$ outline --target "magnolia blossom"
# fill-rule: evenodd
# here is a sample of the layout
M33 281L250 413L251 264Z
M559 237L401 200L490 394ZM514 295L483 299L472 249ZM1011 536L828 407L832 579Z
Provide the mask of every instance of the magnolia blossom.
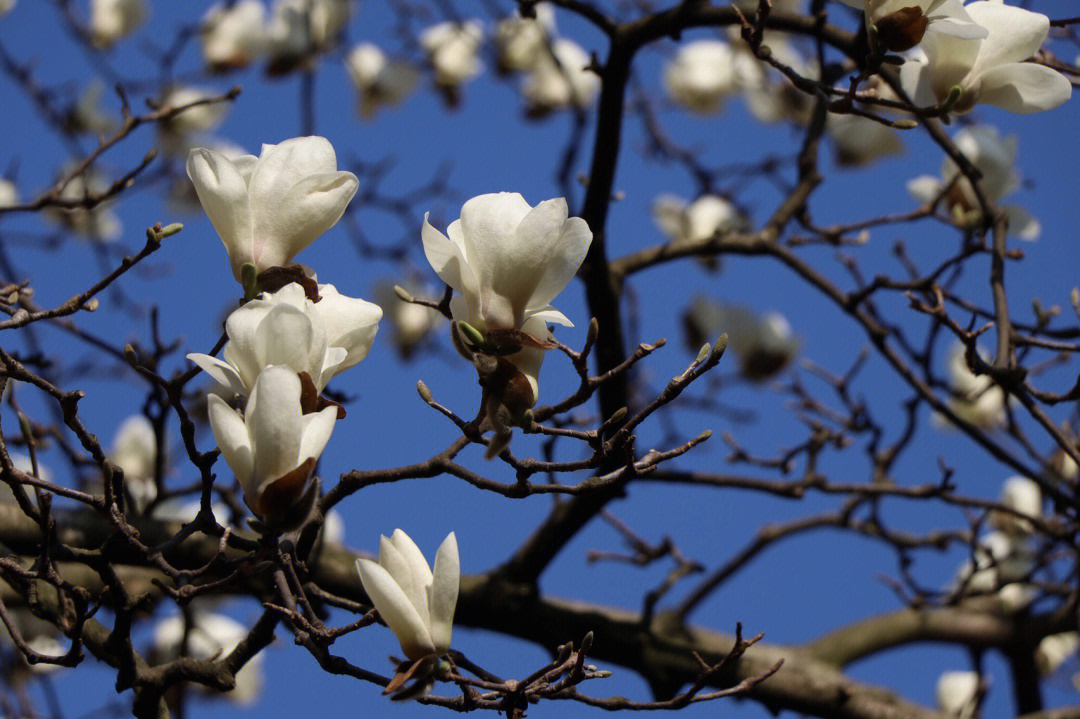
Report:
M1045 636L1039 643L1035 656L1037 665L1041 674L1047 676L1053 675L1065 661L1077 655L1080 650L1080 634L1074 631Z
M943 712L957 719L971 719L974 715L978 705L980 684L980 677L976 672L966 671L951 671L941 674L936 686L935 695L938 706Z
M4 178L0 177L0 208L11 207L18 205L20 200L18 189L16 185L11 181Z
M13 607L8 609L8 613L20 636L33 651L51 657L64 656L68 651L58 639L60 631L53 623L35 616L27 607ZM16 650L7 627L0 622L0 645L15 651L19 655L20 665L36 675L48 674L61 669L61 665L45 663L26 664L20 651Z
M600 89L600 77L588 67L591 61L589 54L572 40L559 38L551 46L550 55L546 49L540 54L522 82L521 88L531 116L539 116L567 107L586 109L592 105Z
M1003 484L998 501L1005 506L1027 517L1038 518L1042 515L1042 495L1038 484L1028 478L1020 476L1015 476L1010 478ZM993 513L991 518L995 527L1007 533L1021 535L1030 534L1033 528L1030 522L1014 515L1003 513Z
M495 36L499 70L506 72L516 72L530 70L545 52L549 41L556 33L554 9L547 3L539 3L534 6L535 18L525 18L518 16L505 18L499 21L496 27Z
M903 88L918 106L927 106L944 102L957 87L960 94L951 110L958 113L969 112L977 103L990 104L1015 113L1031 113L1055 108L1071 97L1071 83L1063 75L1043 65L1025 62L1041 48L1048 35L1049 21L1045 15L990 0L982 0L963 7L957 2L944 4L940 9L954 20L963 14L987 31L985 38L975 39L939 32L927 33L920 45L922 55L908 60L901 66L900 77Z
M103 109L101 100L106 87L100 78L95 78L84 89L74 104L68 111L65 118L65 127L74 133L86 133L94 135L102 135L114 131L118 124L118 119L112 114Z
M274 365L287 366L297 373L306 372L320 393L331 378L365 358L374 340L382 314L381 308L364 300L340 295L332 284L319 285L320 302L312 302L298 283L291 283L274 293L265 293L231 313L225 324L229 339L223 350L224 361L205 354L188 354L189 358L227 390L245 396L249 395L264 368Z
M166 150L174 154L187 149L186 138L196 133L212 130L222 123L229 106L226 102L209 102L193 105L195 103L215 97L217 93L208 89L185 86L178 86L168 91L161 103L163 107L182 107L192 105L159 124L161 142Z
M849 6L864 10L866 26L876 28L878 39L887 50L897 52L908 50L920 43L927 32L936 32L962 39L978 39L987 37L987 30L974 22L964 10L962 0L840 0Z
M145 22L149 14L149 8L145 0L91 0L89 30L95 45L102 48L109 48L119 40L131 34Z
M483 70L483 64L477 55L483 38L482 25L479 20L468 20L463 22L448 21L426 28L419 37L420 44L426 54L433 72L436 85L445 88L457 88L479 75Z
M259 158L247 155L232 160L207 148L192 149L187 162L187 169L203 207L226 247L235 277L240 280L242 265L253 263L258 271L289 263L293 257L338 221L358 188L358 180L352 172L338 171L335 152L329 141L321 137L292 138L276 145L264 144Z
M739 88L735 71L734 53L728 43L713 39L694 41L681 46L676 55L665 67L663 73L663 86L668 97L676 104L692 112L706 114L718 112L721 108L724 100Z
M880 123L867 118L854 115L841 115L829 114L827 120L826 131L833 143L836 162L840 167L857 167L869 164L878 159L889 156L901 154L904 149L904 145L896 131Z
M953 346L948 359L948 378L951 395L947 403L949 407L960 419L983 429L993 429L1003 426L1006 420L1005 394L988 375L975 375L968 367L964 346L958 343ZM947 426L946 421L935 414L935 422L940 426Z
M995 593L1007 586L1021 582L1029 576L1036 566L1034 552L1030 537L1009 534L1001 531L992 531L980 537L973 553L973 560L967 559L957 571L954 580L954 587L962 588L965 593L981 595Z
M432 307L404 301L397 295L390 284L382 284L376 290L376 302L382 309L386 318L390 322L392 331L392 341L399 355L404 359L408 359L412 354L430 334L437 327L444 321L443 315ZM424 294L423 289L417 289L415 294ZM406 286L407 291L416 289Z
M979 125L959 131L953 139L957 147L982 175L982 183L989 200L996 203L1021 187L1021 175L1015 166L1018 149L1016 136L1002 137L995 126ZM946 158L941 169L941 179L926 175L910 180L907 186L909 193L923 202L930 203L941 199L954 218L963 223L977 223L981 216L978 200L971 182L964 176L957 177L960 170L951 159ZM1036 240L1041 232L1041 224L1019 205L1009 205L1002 207L1008 218L1009 232L1025 240ZM943 199L942 194L951 183L951 187Z
M800 345L785 317L776 311L760 315L739 304L718 302L699 295L690 305L683 317L688 349L696 352L704 343L712 341L722 333L728 333L728 346L738 358L740 374L751 381L763 381L783 370L798 352Z
M191 613L189 624L180 613L167 617L157 623L153 637L153 658L160 663L172 661L182 655L201 660L218 660L231 653L248 634L248 628L229 617L198 607ZM236 674L234 688L224 696L241 706L251 706L258 700L263 681L263 656L261 652L250 659Z
M803 126L810 122L813 112L814 96L797 89L785 76L761 62L743 42L738 41L735 46L735 75L748 111L760 122L769 123L788 122ZM790 68L800 76L815 80L821 76L815 61L806 59L783 33L766 33L768 44L772 57Z
M394 633L407 657L414 661L433 655L440 658L450 647L453 618L459 591L460 568L456 535L451 531L437 551L433 572L414 542L400 529L396 529L390 538L380 537L379 562L358 558L356 564L363 587L382 619Z
M112 450L109 454L109 459L123 471L125 485L138 512L142 513L148 504L156 498L157 492L155 481L155 466L157 458L157 444L153 426L144 415L133 415L125 420L117 431Z
M261 0L239 0L227 6L221 2L216 3L204 14L200 28L203 57L208 66L217 71L245 67L258 58L265 50L267 41L265 27L266 7Z
M674 242L701 242L729 232L745 230L749 225L749 221L733 203L719 196L709 194L703 195L691 202L671 194L661 194L652 203L652 213L654 221L660 230Z
M276 0L266 32L267 52L270 58L268 69L269 74L279 74L290 71L315 52L324 51L333 45L344 29L352 10L352 0Z
M50 216L72 231L92 241L111 242L119 238L122 233L123 227L119 217L108 207L107 203L99 202L89 209L81 207L51 211ZM60 194L62 200L75 202L102 196L110 189L112 182L92 167L73 178L66 184Z
M216 394L207 395L208 413L212 432L225 460L236 476L248 505L260 517L271 520L282 515L297 504L304 493L315 464L331 435L337 416L337 407L331 406L304 416L301 406L301 382L294 369L284 366L269 366L258 375L245 406L243 418Z
M400 104L416 86L419 80L419 72L407 62L389 59L377 45L365 42L354 47L346 57L345 64L350 77L359 92L359 100L358 111L362 118L371 118L381 106L394 106Z

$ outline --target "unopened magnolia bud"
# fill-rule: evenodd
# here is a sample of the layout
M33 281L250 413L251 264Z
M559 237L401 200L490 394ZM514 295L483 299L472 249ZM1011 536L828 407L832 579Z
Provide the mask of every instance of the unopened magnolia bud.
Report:
M711 351L712 347L709 343L703 344L698 353L694 362L696 364L703 362L709 355Z
M714 341L712 353L713 357L719 359L723 355L727 348L729 338L727 333L724 333Z
M86 302L83 307L86 311L91 312L96 311L99 307L100 303L97 298L92 298Z
M592 631L590 631L583 637L581 645L580 653L587 653L591 648L593 644L594 639L594 635Z
M433 396L427 385L421 380L417 382L417 390L422 400L428 403L433 403Z
M133 366L137 366L139 363L137 354L134 348L131 344L126 344L123 351L126 361Z
M465 322L458 322L457 325L467 342L474 347L480 347L486 344L485 338L476 328Z
M409 292L399 285L394 285L393 290L397 297L404 302L412 302L414 298Z
M599 330L599 324L597 318L593 317L590 321L587 331L586 338L586 343L590 344L596 340Z
M898 119L893 122L892 126L897 129L908 130L918 128L918 122L912 119Z
M608 420L607 424L617 424L622 422L628 412L628 408L624 406L615 411Z
M160 237L168 237L179 233L184 227L182 223L172 223L163 227L160 232Z
M25 322L29 319L29 312L24 308L20 308L12 315L11 320L16 323L20 323Z
M245 299L253 299L258 293L257 269L254 263L247 262L242 265L240 273L241 277L241 282Z

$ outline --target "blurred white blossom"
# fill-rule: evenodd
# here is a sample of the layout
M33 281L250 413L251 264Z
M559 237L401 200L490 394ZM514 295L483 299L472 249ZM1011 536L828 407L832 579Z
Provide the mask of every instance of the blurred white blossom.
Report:
M452 103L456 101L456 94L462 85L478 76L483 70L483 64L478 54L483 38L483 29L479 20L468 20L461 22L448 21L426 28L420 35L419 42L427 56L428 62L433 71L436 86L444 90Z
M181 656L187 656L200 660L218 660L229 654L249 634L246 627L228 616L208 611L197 604L193 604L194 608L190 615L190 622L185 631L185 616L176 613L159 621L154 629L153 642L153 658L160 663L169 662ZM250 659L236 674L234 688L223 696L242 706L251 706L257 701L261 692L263 680L263 656L261 651Z
M565 108L587 109L593 104L600 89L600 76L587 68L592 60L588 53L573 41L565 38L558 38L552 43L550 52L545 48L523 79L521 87L529 115L536 117Z
M663 86L668 97L680 107L699 114L710 114L720 111L725 99L739 89L735 69L734 54L729 44L720 40L708 39L690 42L680 46L674 58L665 65L663 72Z
M108 48L132 33L145 23L149 14L149 7L145 0L91 0L89 30L93 42L97 47Z
M703 195L691 202L670 194L661 194L653 202L651 210L654 221L660 230L673 242L700 242L733 231L741 231L748 228L749 222L733 203L719 196L710 194Z
M500 20L496 26L495 37L499 70L505 72L517 72L531 70L542 54L546 53L549 42L555 35L555 15L552 6L548 3L541 2L534 6L535 18L524 18L518 15Z
M259 58L265 51L267 42L266 27L266 8L262 0L238 0L230 5L219 1L209 8L202 18L200 29L203 59L210 68L219 71L245 67Z
M860 167L885 157L901 154L905 148L897 131L873 120L855 115L843 115L829 114L827 118L826 131L832 141L837 164L842 167Z
M419 71L407 62L388 58L379 46L366 42L353 47L345 61L346 68L359 94L358 111L362 118L367 119L373 116L379 108L396 106L404 100L416 86L420 77Z
M989 375L976 375L968 368L964 346L956 342L950 351L947 368L949 387L951 394L947 402L950 409L961 419L983 429L989 430L1002 427L1006 420L1005 394L1002 389L995 385ZM940 427L950 426L947 420L939 415L933 415L935 424Z
M951 671L942 673L936 685L935 695L938 706L943 712L956 719L972 719L977 708L980 682L980 677L976 672L966 671Z
M156 498L157 492L155 481L155 466L157 459L157 445L153 426L144 415L133 415L123 421L117 431L112 448L108 458L123 471L125 486L133 501L137 512L142 513L148 504Z

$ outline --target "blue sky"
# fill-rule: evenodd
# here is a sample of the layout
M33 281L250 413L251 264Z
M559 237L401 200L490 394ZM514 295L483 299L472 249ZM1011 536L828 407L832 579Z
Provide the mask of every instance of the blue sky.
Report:
M463 106L451 113L426 89L367 123L353 114L353 90L338 58L326 57L316 77L316 131L333 142L343 169L360 163L393 162L382 190L401 195L443 172L451 193L416 205L409 223L378 209L363 208L353 216L370 242L390 246L407 237L412 246L405 264L363 257L341 223L299 256L343 293L372 299L379 280L401 281L410 271L436 282L422 255L417 222L426 210L446 225L469 196L496 191L520 191L531 204L560 194L554 174L573 121L565 115L524 123L516 82L486 74L466 87ZM897 599L877 575L897 575L894 554L867 541L830 532L801 536L770 551L700 607L694 621L728 631L738 622L774 642L802 642L850 620L897 608ZM458 430L419 401L414 386L422 378L441 402L470 417L478 401L473 370L454 356L444 333L434 339L441 351L404 364L396 358L384 326L369 357L332 386L356 398L321 459L324 482L349 469L394 466L429 456L452 442ZM139 249L146 225L182 221L187 227L120 287L144 312L134 314L108 293L96 314L78 318L84 328L117 341L148 340L147 307L158 306L163 336L183 339L184 352L208 350L237 294L220 241L202 214L179 214L161 201L159 188L131 193L115 206L125 228L120 247ZM670 340L643 368L656 389L693 359L679 340L678 314L697 292L784 313L802 339L804 356L835 372L845 371L867 340L860 331L774 260L733 257L714 275L687 261L644 272L632 282L642 341ZM1011 303L1021 318L1033 297L1068 308L1068 293L1077 283L1080 145L1072 141L1080 112L1075 101L1052 112L1022 117L983 108L974 116L1020 136L1019 167L1029 181L1013 198L1043 222L1041 240L1020 245L1026 260L1007 267ZM367 488L342 504L350 547L373 551L379 535L403 527L430 556L448 531L457 531L464 572L482 572L511 553L549 509L550 498L502 499L446 477ZM836 500L814 496L798 503L745 493L643 484L610 509L653 542L669 533L687 555L715 567L749 541L759 526L835 507ZM267 682L258 713L271 718L302 712L370 712L377 716L412 717L438 710L384 701L375 687L323 674L309 655L281 634L267 654ZM856 172L832 169L811 208L819 225L914 209L903 183L918 174L937 174L942 160L926 138L906 133L907 154ZM677 166L647 162L640 122L627 120L615 189L625 195L610 211L608 239L614 257L663 241L648 215L649 204L660 191L694 196L694 179ZM586 563L587 549L623 549L613 529L596 521L564 549L541 583L545 593L633 608L668 568ZM19 215L0 221L0 234L16 266L32 279L38 303L50 307L100 277L97 253L77 238L48 249L52 229L38 218ZM24 0L0 24L0 44L47 85L75 92L96 73L93 65L62 28L53 3ZM761 127L735 99L720 116L700 120L666 108L660 115L670 132L714 165L749 161L765 153L794 154L799 134L783 126ZM256 153L260 144L300 135L297 78L268 82L254 69L222 79L200 79L198 84L224 90L236 83L244 88L218 133ZM45 188L70 154L7 76L0 76L0 168L12 167L24 197ZM769 455L800 434L783 395L757 386L731 388L721 399L757 414L750 425L695 411L682 411L674 423L684 438L704 430L731 431L746 448ZM1009 473L959 434L935 431L926 420L915 445L895 469L900 482L919 483L937 478L939 456L958 469L955 480L965 493L992 497ZM965 653L954 649L920 647L896 651L851 667L852 676L897 689L915 701L929 703L940 671L968 667ZM127 79L155 77L152 48L167 45L178 23L196 21L208 2L154 3L152 23L107 56L108 66ZM85 422L107 443L123 418L141 409L143 388L130 372L108 378L89 373L68 381L88 394L81 406ZM889 249L902 236L913 255L927 262L955 250L957 237L937 224L875 229L867 246L854 250L866 272L900 272ZM540 648L459 627L453 643L477 662L505 676L526 675L547 660ZM79 671L55 677L65 717L79 717L112 700L110 675L90 659ZM873 360L856 386L886 426L897 432L905 393L882 363ZM373 627L334 645L349 661L384 672L397 646L388 630ZM363 2L348 28L350 41L371 40L403 52L385 6ZM894 522L913 531L965 521L958 512L887 502ZM576 282L555 303L577 326L557 335L571 346L580 346L589 317ZM128 169L156 142L151 128L143 128L104 158L107 168ZM573 371L561 357L552 356L541 378L541 403L554 400L573 387ZM987 663L994 680L986 715L1003 716L1011 711L1007 668L994 657ZM758 181L737 189L758 223L768 216L779 197L771 185ZM916 571L926 582L945 582L963 557L956 552L921 557ZM635 66L642 84L658 96L660 64L672 41L644 50ZM614 678L587 687L594 693L648 698L645 685L617 667ZM92 355L59 330L41 328L41 342L72 365ZM716 436L681 465L722 471L729 452ZM560 10L558 28L590 50L605 51L600 35ZM690 707L687 716L766 716L755 704L731 703ZM857 457L832 456L827 471L862 482L865 469ZM531 708L533 718L597 714L577 705L551 703ZM832 278L844 278L832 248L804 252ZM513 475L472 448L466 463L506 482ZM178 57L177 76L198 76L198 47L192 44ZM640 431L639 448L661 446L664 427L655 421ZM1032 3L1053 18L1076 13L1068 0ZM989 288L984 273L967 277L962 285L985 303ZM200 716L227 716L237 710L221 701L199 703ZM257 616L254 603L236 602L227 611L243 621ZM1073 701L1076 696L1051 686L1050 703ZM178 486L195 477L190 467L172 476ZM164 371L188 366L179 352ZM587 169L588 151L578 158L575 174ZM518 454L537 443L516 437ZM27 405L41 413L43 405L27 392ZM902 313L903 297L882 304ZM576 185L570 208L581 202L582 189ZM482 11L461 3L463 16Z

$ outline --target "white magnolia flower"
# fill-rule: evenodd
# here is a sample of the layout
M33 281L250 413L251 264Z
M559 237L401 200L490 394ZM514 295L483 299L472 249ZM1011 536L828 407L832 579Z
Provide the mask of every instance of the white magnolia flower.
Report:
M380 537L379 562L361 558L356 563L363 587L382 619L394 633L407 657L415 661L431 655L442 656L448 651L451 642L452 624L459 591L460 568L456 535L451 531L437 551L433 572L414 542L400 529L396 529L390 538Z
M957 719L971 719L974 715L977 706L980 683L980 677L976 672L966 671L950 671L942 674L937 682L935 694L938 707L945 713Z
M842 115L828 114L826 131L832 141L837 164L842 167L860 167L871 163L880 158L901 154L905 148L898 132L878 122L855 115Z
M390 322L392 330L392 341L399 355L404 359L408 359L434 329L441 325L444 320L443 315L433 308L401 300L394 291L391 284L383 284L376 288L376 301L383 310L384 316ZM405 286L412 294L422 296L426 294L425 289Z
M1039 485L1029 478L1018 476L1010 477L1003 485L999 497L999 502L1007 507L1028 517L1037 518L1042 515L1042 497ZM992 517L995 527L1003 531L1014 534L1030 534L1033 528L1030 522L1012 515L1001 513L995 513Z
M117 431L109 459L123 471L125 485L139 513L158 496L155 481L155 466L157 455L157 445L153 426L144 415L133 415L124 420Z
M112 242L119 238L124 228L118 216L108 207L108 203L99 202L89 209L78 207L50 212L50 216L74 232L90 240L100 242ZM98 171L91 167L69 181L60 194L61 199L67 201L79 201L104 195L110 188L112 183ZM64 170L70 170L72 165Z
M901 84L917 106L928 106L944 102L956 86L961 94L952 109L958 113L968 112L977 104L990 104L1012 112L1029 113L1051 109L1065 102L1071 95L1071 84L1067 78L1046 66L1027 62L1041 47L1048 35L1050 20L1044 15L995 1L983 0L959 9L989 33L982 39L967 39L939 32L927 33L920 45L922 56L910 59L901 66Z
M982 183L990 201L995 203L1017 191L1021 185L1021 175L1015 167L1017 152L1017 139L1014 135L1002 137L995 126L979 125L959 131L953 139L957 147L982 175ZM960 170L951 159L946 158L941 169L941 179L930 176L920 176L908 182L907 189L915 198L927 203L936 201L947 186L954 184L943 199L944 206L957 221L974 223L980 220L979 204L970 181L962 175L953 183ZM1020 206L1010 204L1000 208L1007 214L1010 233L1024 240L1036 240L1041 232L1041 224Z
M95 45L102 48L109 48L119 40L129 35L139 28L148 18L149 8L145 0L91 0L89 30Z
M734 53L729 44L720 40L711 39L694 41L681 45L674 59L665 65L663 72L663 86L668 97L676 104L692 112L706 114L718 112L727 97L738 90Z
M17 206L20 202L20 198L17 186L11 181L4 178L0 177L0 208Z
M215 3L203 16L200 28L203 58L208 66L217 71L245 67L261 56L266 47L266 8L262 0L239 0L228 6L221 2Z
M521 329L525 321L533 317L568 326L573 323L549 303L570 283L584 259L592 240L592 232L582 218L569 218L565 198L555 198L531 207L519 193L502 193L475 196L463 205L460 218L450 224L445 235L425 221L422 234L426 257L441 279L462 294L451 301L451 310L455 319L467 321L482 332L495 329Z
M259 374L249 397L242 417L217 395L208 395L208 411L212 432L225 460L238 479L249 507L262 518L273 518L283 515L299 501L306 488L316 461L328 441L336 422L337 408L333 406L305 415L301 414L301 382L294 369L284 366L269 366Z
M203 207L226 247L235 277L240 280L241 265L252 262L258 271L285 264L338 221L358 188L358 180L352 172L338 171L335 152L329 141L321 137L291 138L277 145L264 144L259 158L249 155L232 160L207 148L192 149L187 162L187 169Z
M322 538L324 542L339 545L343 545L345 540L346 532L346 524L341 514L335 510L331 510L325 515L322 530Z
M94 135L102 135L112 132L118 125L118 119L112 114L103 109L101 100L106 87L100 78L94 78L85 88L67 114L65 119L67 129L77 133L86 133Z
M1045 636L1040 642L1036 652L1036 660L1040 673L1044 676L1052 676L1065 661L1077 655L1080 650L1080 634L1074 631Z
M483 70L483 64L477 55L483 38L482 25L479 20L468 20L463 22L445 22L426 28L419 37L420 44L426 54L430 65L434 73L434 80L437 85L446 88L457 88L479 75Z
M185 176L181 175L174 177L169 187L168 200L170 209L180 213L194 213L202 208L194 184ZM211 136L212 137L186 138L185 147L177 154L181 156L188 154L195 145L219 154L231 161L250 154L246 149L229 140Z
M949 407L959 418L983 429L993 429L1003 426L1006 420L1005 394L1001 388L994 384L989 375L975 375L968 367L963 345L957 342L951 350L948 361L948 376L949 386L952 393L948 400ZM935 422L940 426L948 426L946 421L935 415Z
M523 79L521 89L531 116L539 116L564 108L571 107L583 110L588 108L593 104L600 89L600 77L593 71L586 69L591 61L589 54L572 40L559 38L552 44L550 54L545 49Z
M223 120L229 108L229 102L210 102L191 106L159 124L161 142L168 152L175 154L187 148L187 138L197 133L215 129ZM166 94L161 103L163 107L184 107L200 101L215 97L218 93L208 89L185 86L172 87Z
M247 636L248 630L245 626L225 615L214 613L198 608L192 612L190 624L185 633L185 617L179 614L167 617L157 623L153 637L153 656L160 664L171 661L182 655L201 660L218 660L228 655ZM237 673L235 687L225 695L230 700L242 706L251 706L258 700L263 681L263 656L261 651L250 659Z
M366 119L372 117L381 106L397 106L412 92L419 80L419 72L409 63L388 58L379 47L371 43L365 42L358 45L351 50L345 61L347 71L359 93L359 101L358 110L361 117Z
M788 122L803 126L810 122L813 112L814 97L796 88L786 77L756 58L740 39L735 45L735 75L748 111L760 122L769 123ZM775 59L789 67L800 76L816 81L820 75L816 63L804 57L783 33L766 33L771 54Z
M660 230L673 242L700 242L729 232L746 230L749 225L748 219L729 201L716 195L705 194L690 202L671 194L661 194L654 201L651 208L654 221Z
M500 20L496 26L495 37L499 70L507 72L526 71L532 69L539 58L545 53L549 41L555 34L555 15L551 4L541 2L534 6L535 18L524 18L517 15Z
M342 295L330 284L319 285L320 302L312 302L298 283L291 283L274 293L264 293L231 313L225 323L229 340L224 347L222 360L203 354L186 355L227 390L245 396L249 395L262 371L272 365L288 366L296 373L307 372L318 391L322 391L331 378L365 358L374 340L382 314L381 307L367 301Z
M352 0L276 0L266 32L267 52L270 58L268 72L273 75L288 72L315 53L327 50L337 41L349 19L352 9Z
M851 7L864 10L867 28L876 27L879 39L887 50L898 52L908 50L920 43L927 32L936 32L960 39L981 39L987 36L987 30L979 25L964 11L962 0L840 0Z

